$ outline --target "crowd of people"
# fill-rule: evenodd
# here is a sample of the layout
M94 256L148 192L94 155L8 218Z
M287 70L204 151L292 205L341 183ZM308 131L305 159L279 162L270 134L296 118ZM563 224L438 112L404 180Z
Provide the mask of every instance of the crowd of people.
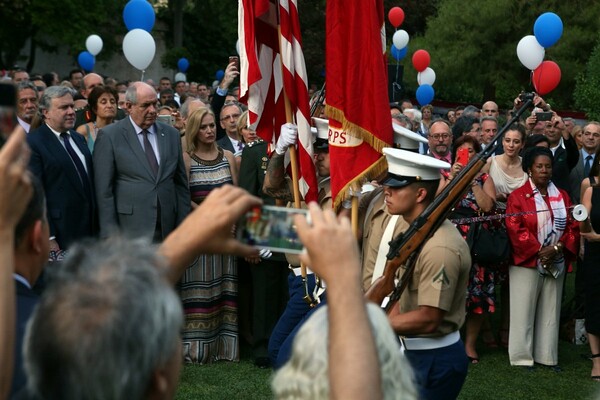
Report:
M173 397L181 364L240 360L240 347L250 347L256 367L276 369L272 387L277 398L326 398L331 394L351 393L353 398L457 398L471 364L481 363L477 344L507 347L511 365L529 368L542 364L559 373L558 337L565 276L576 262L593 362L592 379L600 380L600 309L597 304L599 276L591 266L598 260L600 153L600 123L591 121L581 127L561 117L540 97L534 96L534 110L511 124L499 138L500 125L512 115L501 116L496 102L457 108L437 116L431 104L418 109L408 100L390 105L395 147L383 149L388 165L386 173L364 187L360 201L358 233L351 232L346 202L335 215L332 209L328 131L315 128L314 160L319 182L318 205L308 205L312 224L299 215L294 224L307 251L300 255L260 250L238 242L235 224L246 211L259 205L294 205L293 185L286 173L286 155L299 139L296 125L282 125L276 143L265 143L248 124L249 117L233 84L240 73L231 61L217 87L161 78L158 83L122 81L74 69L62 83L55 73L31 76L24 70L10 74L16 92L15 131L2 133L9 140L0 153L0 213L5 261L15 277L1 276L3 321L17 328L3 340L1 359L14 366L12 381L3 373L1 391L17 398L86 399L85 391L112 398ZM390 240L414 225L440 192L456 182L482 148L490 155L450 214L420 248L412 275L396 276L409 282L400 299L387 305L387 316L375 306L366 304L363 295L384 278ZM481 262L468 246L475 226L509 233L511 256L497 262ZM573 220L572 205L582 202L590 217L580 222ZM501 315L497 333L489 315L499 310ZM91 359L103 359L92 368L84 368ZM512 114L523 105L516 98Z

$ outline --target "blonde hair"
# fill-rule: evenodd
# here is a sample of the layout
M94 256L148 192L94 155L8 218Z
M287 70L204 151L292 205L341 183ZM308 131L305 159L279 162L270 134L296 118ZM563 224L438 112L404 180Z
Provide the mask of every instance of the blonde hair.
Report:
M192 112L189 117L186 124L185 138L186 146L186 150L189 154L194 153L196 149L197 135L199 131L203 118L208 115L212 115L216 122L215 114L207 107L200 107Z
M238 119L237 124L237 130L238 136L243 143L245 143L245 139L243 135L242 134L242 129L247 128L248 128L248 117L249 113L248 111L244 111L240 116Z
M291 357L287 363L275 373L271 386L276 399L325 399L329 399L328 358L329 327L327 312L327 305L314 312L312 316L303 324L293 342ZM369 302L366 307L377 350L381 374L382 391L386 400L399 399L414 400L418 398L414 383L412 370L405 356L401 353L397 338L391 328L387 317L379 307Z

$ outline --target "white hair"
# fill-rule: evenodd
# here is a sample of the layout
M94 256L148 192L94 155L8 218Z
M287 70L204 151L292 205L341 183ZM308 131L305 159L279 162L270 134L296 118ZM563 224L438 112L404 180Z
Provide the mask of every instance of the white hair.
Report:
M272 381L272 388L276 399L329 399L328 362L328 350L329 330L327 310L327 305L315 311L300 329L294 341L290 360L280 369L276 372ZM381 371L382 389L386 400L399 399L414 400L418 398L413 379L413 373L408 361L400 351L398 340L390 326L387 317L379 307L369 302L367 310L375 341Z

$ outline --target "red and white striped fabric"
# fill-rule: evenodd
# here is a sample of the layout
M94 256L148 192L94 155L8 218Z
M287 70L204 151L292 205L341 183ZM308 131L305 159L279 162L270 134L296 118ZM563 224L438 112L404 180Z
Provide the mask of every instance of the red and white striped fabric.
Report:
M296 0L241 0L239 4L238 17L238 29L240 48L240 99L248 105L249 113L249 123L263 140L275 143L279 134L279 127L286 122L284 91L287 96L298 127L299 144L298 149L299 171L299 185L301 194L307 202L317 200L317 181L313 160L312 135L310 131L310 114L306 68L301 46L301 39ZM281 41L279 35L281 31Z

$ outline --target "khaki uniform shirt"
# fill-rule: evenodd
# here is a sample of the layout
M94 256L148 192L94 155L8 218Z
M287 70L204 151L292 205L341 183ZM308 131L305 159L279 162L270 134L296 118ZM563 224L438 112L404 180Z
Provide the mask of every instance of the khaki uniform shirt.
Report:
M365 221L363 225L362 246L362 274L363 290L367 291L370 286L377 258L382 237L392 216L387 212L387 208L385 204L385 196L382 190L377 189L370 194L372 204L369 213L365 217ZM394 238L407 229L409 225L402 217L398 217L392 236ZM388 245L385 250L389 249Z
M417 259L414 273L407 289L403 294L400 300L400 312L406 312L414 310L421 306L430 306L446 311L444 318L436 333L427 336L442 336L458 330L465 321L465 311L466 291L471 263L471 258L468 246L454 225L446 220L425 244Z

